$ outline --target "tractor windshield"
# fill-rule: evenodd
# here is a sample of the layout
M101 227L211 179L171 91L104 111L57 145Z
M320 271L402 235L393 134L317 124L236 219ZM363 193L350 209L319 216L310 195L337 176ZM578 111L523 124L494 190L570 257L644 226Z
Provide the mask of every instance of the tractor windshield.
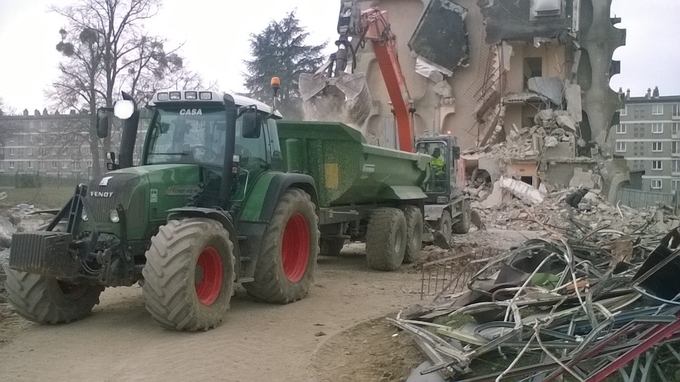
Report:
M226 114L223 108L210 108L204 107L192 109L180 108L156 109L149 128L150 140L149 142L147 164L190 163L205 165L222 166L224 162L224 148L226 136Z

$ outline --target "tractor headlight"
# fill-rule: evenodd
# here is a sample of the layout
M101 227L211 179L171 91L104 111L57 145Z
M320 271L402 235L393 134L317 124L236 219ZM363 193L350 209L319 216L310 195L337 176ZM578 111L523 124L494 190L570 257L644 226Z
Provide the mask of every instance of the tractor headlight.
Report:
M118 212L115 208L114 210L111 210L109 215L110 219L110 221L114 223L118 223L120 221L120 217Z
M89 218L86 212L84 211L82 211L81 215L81 219L86 222L90 219Z

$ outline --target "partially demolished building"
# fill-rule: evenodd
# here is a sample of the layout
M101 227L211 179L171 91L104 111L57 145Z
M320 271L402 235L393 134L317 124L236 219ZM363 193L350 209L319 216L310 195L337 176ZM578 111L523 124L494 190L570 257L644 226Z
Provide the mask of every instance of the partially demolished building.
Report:
M505 174L539 187L542 182L546 188L594 185L602 188L606 195L614 195L618 184L627 181L628 173L625 161L612 159L613 148L607 140L609 128L618 123L618 110L622 105L619 95L609 88L609 78L619 72L619 62L611 60L614 50L625 43L625 31L613 26L621 20L610 18L611 0L380 0L362 2L363 9L374 5L388 12L391 29L397 36L399 58L414 106L414 130L416 135L447 133L455 135L463 149L467 148L468 172L478 166L492 183ZM372 143L395 148L393 121L388 95L372 50L367 48L358 50L356 72L366 72L373 101L372 113L363 127ZM584 176L573 179L575 172Z

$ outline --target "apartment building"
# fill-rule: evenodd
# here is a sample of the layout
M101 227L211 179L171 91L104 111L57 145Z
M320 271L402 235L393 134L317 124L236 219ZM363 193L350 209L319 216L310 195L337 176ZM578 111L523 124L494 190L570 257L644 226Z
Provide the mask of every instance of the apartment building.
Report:
M642 189L646 191L654 191L670 193L680 189L680 95L670 96L659 96L656 88L653 93L650 89L645 97L626 97L625 106L620 112L620 123L612 128L610 132L610 138L614 145L615 154L625 157L631 171L642 171Z
M0 115L0 174L35 173L46 176L65 178L89 179L92 175L92 156L88 137L86 132L92 118L90 114L72 111L68 114L49 113L45 108L42 113L36 109L32 115L26 110L20 115ZM138 164L150 115L147 110L142 110L139 131L135 148L134 161ZM117 152L120 140L120 122L115 120L112 134L112 150Z
M84 135L76 133L86 131L90 121L91 115L74 112L67 114L49 114L46 109L41 114L37 109L31 116L26 109L22 115L12 116L0 116L0 173L38 173L50 176L87 178L91 172L92 163L89 143Z

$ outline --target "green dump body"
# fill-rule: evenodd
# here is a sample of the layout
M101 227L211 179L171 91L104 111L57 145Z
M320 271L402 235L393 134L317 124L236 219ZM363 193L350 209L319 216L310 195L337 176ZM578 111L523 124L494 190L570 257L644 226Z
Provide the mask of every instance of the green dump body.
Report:
M410 153L368 145L360 131L338 122L277 121L279 138L286 172L297 172L311 175L315 179L320 207L326 207L367 204L409 200L426 199L420 187L426 177L427 168L431 157L427 155Z

